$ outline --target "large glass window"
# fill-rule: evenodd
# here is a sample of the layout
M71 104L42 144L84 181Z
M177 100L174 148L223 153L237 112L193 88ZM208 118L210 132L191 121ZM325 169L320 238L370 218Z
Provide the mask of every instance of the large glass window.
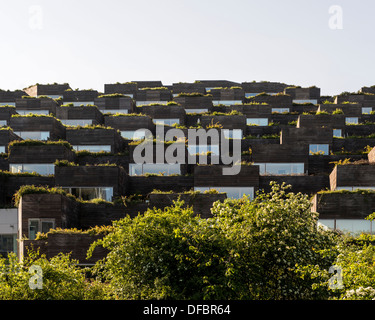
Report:
M61 97L62 98L64 97L61 95L38 95L35 97L39 98L37 97L43 96L47 96L52 99L57 99Z
M113 193L113 187L63 187L62 189L72 194L78 198L84 200L90 200L99 198L108 201L112 201Z
M375 234L375 222L363 219L319 219L318 224L326 228L334 230L340 230L341 232L348 233L357 234L362 233L366 233Z
M208 112L208 109L203 109L205 108L199 109L191 109L187 108L186 110L185 108L185 112L188 114L193 113L201 113Z
M72 102L66 102L66 104L73 104L73 106L90 105L94 105L94 101L76 101Z
M251 199L254 199L254 187L194 187L194 190L203 192L211 189L215 189L220 192L224 192L226 193L228 198L237 199L239 199L246 195Z
M261 92L257 93L245 93L245 97L252 97L257 95L261 93ZM269 92L265 92L269 95L275 95L278 93L271 92L273 93Z
M309 147L309 153L312 154L317 154L328 155L329 153L329 145L327 144L310 144Z
M54 164L9 164L10 171L13 173L20 173L24 172L33 173L33 172L37 173L41 175L53 175L54 173Z
M146 131L144 130L138 129L140 130L127 130L121 131L121 136L126 139L133 140L138 140L145 139L146 133Z
M127 109L100 109L100 112L104 114L106 113L115 114L128 114L129 110Z
M242 104L242 100L214 100L212 101L213 105L224 105L229 106L231 105Z
M0 255L4 256L8 256L6 255L11 252L16 252L17 245L16 236L18 235L14 234L0 234Z
M370 114L372 111L372 107L362 107L362 114Z
M295 99L294 98L293 103L303 104L304 103L309 103L316 104L318 103L317 99Z
M264 126L268 126L268 118L247 118L247 125L251 125Z
M290 108L272 108L271 111L273 113L288 113L290 112Z
M55 226L55 220L53 219L46 219L42 218L44 219L29 219L28 222L29 237L30 241L35 239L38 232L45 233L49 232L49 230L54 228Z
M7 120L0 120L0 126L7 126Z
M359 121L358 117L347 117L345 118L346 124L358 124L359 122Z
M0 102L0 106L7 106L5 105L12 106L16 106L16 103L14 102Z
M49 110L21 110L17 109L17 113L20 115L34 114L41 115L49 115Z
M188 144L188 151L190 155L200 154L210 152L215 155L219 155L220 154L219 149L219 145L192 145Z
M158 104L165 105L169 102L167 101L136 101L136 105L138 106L143 105Z
M175 124L179 124L180 122L180 120L178 119L153 119L153 122L157 125L164 125L173 126Z
M79 126L92 125L92 119L61 119L62 124L69 126Z
M242 139L242 129L223 129L223 133L225 138L230 139Z
M350 191L361 190L375 190L375 186L337 186L335 190L346 190Z
M258 165L259 167L259 171L260 175L285 175L300 174L304 174L304 163L254 163L254 165Z
M50 137L50 132L48 131L14 131L14 133L23 139L40 140L48 140Z
M333 129L333 137L337 137L341 138L342 136L342 129Z
M133 164L129 164L129 175L133 176L138 175L142 175L147 173L154 174L162 174L167 175L176 174L180 174L181 172L180 164L173 164L157 163L145 164L141 164L131 163Z
M111 152L111 146L109 145L73 145L73 149L76 151L83 151L83 150L95 153L96 152Z

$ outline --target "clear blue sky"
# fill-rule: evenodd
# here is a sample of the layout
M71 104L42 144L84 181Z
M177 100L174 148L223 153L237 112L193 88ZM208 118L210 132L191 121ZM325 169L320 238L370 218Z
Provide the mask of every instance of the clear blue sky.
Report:
M162 80L165 85L175 82L191 82L198 79L222 79L239 82L257 80L277 81L304 86L316 85L322 89L322 95L358 90L364 85L375 85L375 44L374 37L375 23L374 14L375 4L373 0L346 1L342 0L256 0L104 0L32 0L1 0L0 5L1 33L0 88L13 90L37 83L68 82L72 88L104 90L104 83L123 82L134 80ZM328 25L330 16L328 10L331 5L340 5L343 10L343 30L331 30Z

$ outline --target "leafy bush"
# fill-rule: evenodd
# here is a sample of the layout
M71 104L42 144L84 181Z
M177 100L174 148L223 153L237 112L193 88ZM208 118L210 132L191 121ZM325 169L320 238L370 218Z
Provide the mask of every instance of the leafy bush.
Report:
M334 243L330 232L316 229L317 216L310 211L310 202L307 195L286 193L286 187L273 184L271 194L262 193L253 201L245 197L239 200L228 199L223 202L216 202L212 208L213 218L203 220L195 215L191 207L184 207L183 201L176 201L172 207L161 209L151 209L133 219L127 217L113 223L114 231L92 245L89 254L98 244L109 250L109 255L95 266L109 283L115 295L122 299L295 299L309 299L327 297L327 290L314 291L312 285L315 280L307 275L302 279L299 269L313 265L323 270L329 267L334 259L333 255L321 254L325 250L329 250Z
M69 255L60 254L48 260L45 255L41 255L37 252L29 252L22 263L18 262L18 257L14 254L9 254L7 258L0 257L0 300L85 300L106 299L106 286L102 283L96 280L90 280L86 278L85 269L78 267L78 261L71 259ZM40 267L42 271L42 289L31 289L29 285L30 277L29 269L32 265L36 265Z
M67 149L72 150L73 150L73 148L70 143L64 140L52 141L53 140L44 141L28 139L24 140L15 140L11 141L8 145L8 147L17 146L35 146L54 145L58 145L65 146Z
M40 186L30 185L23 185L25 186L21 186L19 190L14 194L13 199L15 206L18 206L20 201L22 197L23 196L27 194L60 194L68 197L74 200L76 200L76 198L72 195L65 191L61 188L57 187L52 187L52 188Z
M111 98L126 97L130 97L125 94L117 93L111 93L113 94L109 94L99 95L98 98Z
M333 115L338 114L344 114L343 110L339 108L336 108L332 113Z

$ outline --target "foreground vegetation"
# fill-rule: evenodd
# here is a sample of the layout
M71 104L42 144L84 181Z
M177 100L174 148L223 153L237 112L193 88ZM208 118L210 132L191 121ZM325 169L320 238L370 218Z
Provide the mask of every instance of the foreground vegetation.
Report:
M272 184L272 192L259 194L253 202L245 197L239 200L227 200L213 204L213 218L203 219L194 215L192 208L185 208L180 200L164 210L152 209L132 219L127 217L114 223L109 232L92 246L88 254L97 246L104 246L109 252L106 258L90 268L82 268L67 255L61 254L50 259L31 251L21 264L13 254L0 260L0 299L274 299L375 299L375 252L374 239L371 235L347 236L317 228L317 216L310 211L310 201L306 195L290 193L284 185ZM39 265L43 272L43 285L41 289L30 289L30 265ZM339 276L329 272L332 265L341 270ZM332 279L340 280L333 283Z

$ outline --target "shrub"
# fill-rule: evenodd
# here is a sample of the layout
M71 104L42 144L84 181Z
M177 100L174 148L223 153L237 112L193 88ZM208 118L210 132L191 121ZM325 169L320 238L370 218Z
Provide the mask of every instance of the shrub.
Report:
M16 207L19 205L20 200L23 195L30 194L60 194L68 197L74 200L76 200L76 198L72 195L68 193L61 188L57 187L52 187L52 188L40 186L30 185L23 185L25 186L21 186L19 190L14 194L13 199L14 203Z
M339 108L336 108L332 113L333 115L338 114L344 114L343 110Z
M11 141L8 145L8 147L15 146L35 146L54 145L58 145L65 146L67 149L72 150L73 150L73 148L70 143L64 140L52 141L51 140L45 141L35 140L29 139L25 139L27 140L20 140L22 141L16 140Z

